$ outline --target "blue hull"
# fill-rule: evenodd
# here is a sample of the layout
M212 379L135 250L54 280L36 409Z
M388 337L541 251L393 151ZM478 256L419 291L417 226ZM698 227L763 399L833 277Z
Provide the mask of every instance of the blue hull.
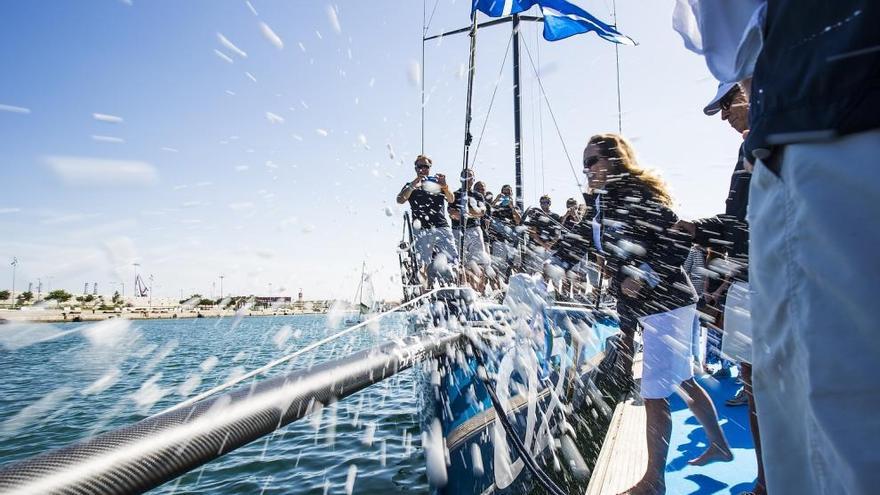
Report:
M585 403L604 402L594 384L598 372L598 364L605 354L608 339L620 330L612 318L600 316L585 306L553 306L543 310L542 321L531 322L532 331L482 351L489 383L493 386L517 434L532 456L549 472L557 471L560 463L588 478L589 471L575 445L572 413ZM435 364L430 385L433 413L425 421L439 420L448 453L447 466L447 483L437 490L444 494L524 493L530 491L533 481L497 418L485 385L477 374L482 372L472 349L457 352L455 357ZM499 306L475 313L498 320L505 308ZM476 321L472 324L486 326L487 321Z

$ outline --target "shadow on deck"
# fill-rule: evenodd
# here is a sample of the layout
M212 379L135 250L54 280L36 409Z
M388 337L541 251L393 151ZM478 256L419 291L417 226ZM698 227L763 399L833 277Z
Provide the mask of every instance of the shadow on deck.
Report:
M690 466L686 462L700 454L707 446L705 433L680 397L672 396L671 405L673 426L666 468L667 495L708 495L712 494L735 495L748 490L753 486L757 471L755 455L748 423L748 411L746 406L727 407L723 402L734 395L739 386L733 378L719 381L707 376L698 380L714 401L723 428L734 454L734 460L726 463L718 462L699 467ZM645 441L645 412L640 403L631 399L617 406L587 490L586 495L614 495L622 492L634 484L643 475L647 461Z

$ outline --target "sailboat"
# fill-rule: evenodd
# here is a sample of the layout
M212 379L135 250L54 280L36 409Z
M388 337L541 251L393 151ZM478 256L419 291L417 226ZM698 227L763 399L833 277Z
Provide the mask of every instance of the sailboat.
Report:
M426 288L421 284L419 262L412 251L414 235L410 218L406 215L399 254L404 300L412 300L433 294L421 308L421 324L417 331L464 333L468 338L467 345L433 361L423 369L427 408L423 425L429 481L438 492L452 494L525 493L537 487L556 495L567 493L558 486L572 482L585 485L591 470L590 436L602 435L609 421L614 403L626 392L625 357L618 352L621 335L615 312L616 302L611 298L586 294L576 301L557 302L540 275L512 275L502 305L466 287ZM522 211L523 191L520 96L520 47L519 30L521 22L552 22L557 29L560 12L541 4L545 18L520 14L540 1L485 2L474 0L470 27L424 37L423 41L466 32L471 37L462 171L470 166L471 115L477 30L509 22L512 28L515 182L517 207ZM600 24L609 37L620 33L578 9L580 18ZM478 23L477 10L499 18ZM466 193L460 204L461 216L466 217ZM463 242L459 246L460 259L466 259ZM547 0L555 7L571 3ZM591 437L597 444L601 437Z
M555 495L567 493L558 486L569 479L583 482L591 475L585 439L602 432L610 417L621 370L617 340L621 338L611 299L598 297L566 302L555 301L539 279L520 274L513 276L502 304L463 286L424 288L418 276L418 261L412 255L412 226L407 216L399 252L405 302L231 380L140 421L0 468L0 493L143 493L317 411L315 405L339 401L414 366L421 366L424 376L424 445L429 482L437 492L455 494L522 493L537 487ZM411 311L414 335L303 369L290 369L270 378L266 373L400 310ZM521 145L519 102L519 22L543 20L518 13L540 2L559 6L563 0L474 0L474 5L504 6L504 17L478 24L475 14L470 28L471 48L463 166L467 166L470 141L470 111L477 29L510 22L513 31L516 177L517 202L522 203ZM357 298L361 307L370 306L365 265ZM558 9L550 21L561 23ZM515 3L522 9L512 13L510 6Z
M345 320L345 325L354 325L362 322L367 315L376 311L376 305L371 277L366 273L364 261L362 268L359 283L352 301L356 301L355 309L356 313Z

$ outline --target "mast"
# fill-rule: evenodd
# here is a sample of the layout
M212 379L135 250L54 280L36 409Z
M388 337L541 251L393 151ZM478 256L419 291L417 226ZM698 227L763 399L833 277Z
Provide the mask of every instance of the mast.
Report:
M519 25L520 19L518 14L512 15L513 73L514 124L515 180L516 206L519 211L523 212L523 189L522 172L521 105L520 76Z
M365 270L365 261L363 261L362 264L362 271L358 290L359 294L359 310L362 308L363 304L363 289Z
M423 0L423 16L422 35L421 58L421 78L420 76L421 85L421 154L424 155L425 129L425 49L427 29L426 22L427 24L426 16L427 0Z
M358 310L360 311L362 304L362 292L364 279L365 267L365 260L362 263L362 271L359 283L357 287L356 292L352 300L352 302L357 299L358 303Z
M469 161L469 154L472 137L470 130L472 118L472 101L475 66L476 37L478 24L476 11L474 12L470 33L470 48L466 108L465 129L464 146L462 168L460 176L462 192L459 205L460 210L460 227L459 250L460 264L461 271L460 276L462 285L466 282L465 265L466 254L465 249L465 237L469 198L467 186L468 177L467 172Z

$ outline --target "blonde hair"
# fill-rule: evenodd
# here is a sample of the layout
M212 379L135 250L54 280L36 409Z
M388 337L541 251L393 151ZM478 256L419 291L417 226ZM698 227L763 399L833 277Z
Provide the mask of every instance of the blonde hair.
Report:
M657 202L665 206L672 206L673 200L667 185L661 177L654 172L641 167L637 162L635 152L630 142L621 135L613 133L593 135L588 141L588 145L592 144L599 149L601 157L607 159L613 168L613 173L619 175L628 175L640 182L651 192Z

